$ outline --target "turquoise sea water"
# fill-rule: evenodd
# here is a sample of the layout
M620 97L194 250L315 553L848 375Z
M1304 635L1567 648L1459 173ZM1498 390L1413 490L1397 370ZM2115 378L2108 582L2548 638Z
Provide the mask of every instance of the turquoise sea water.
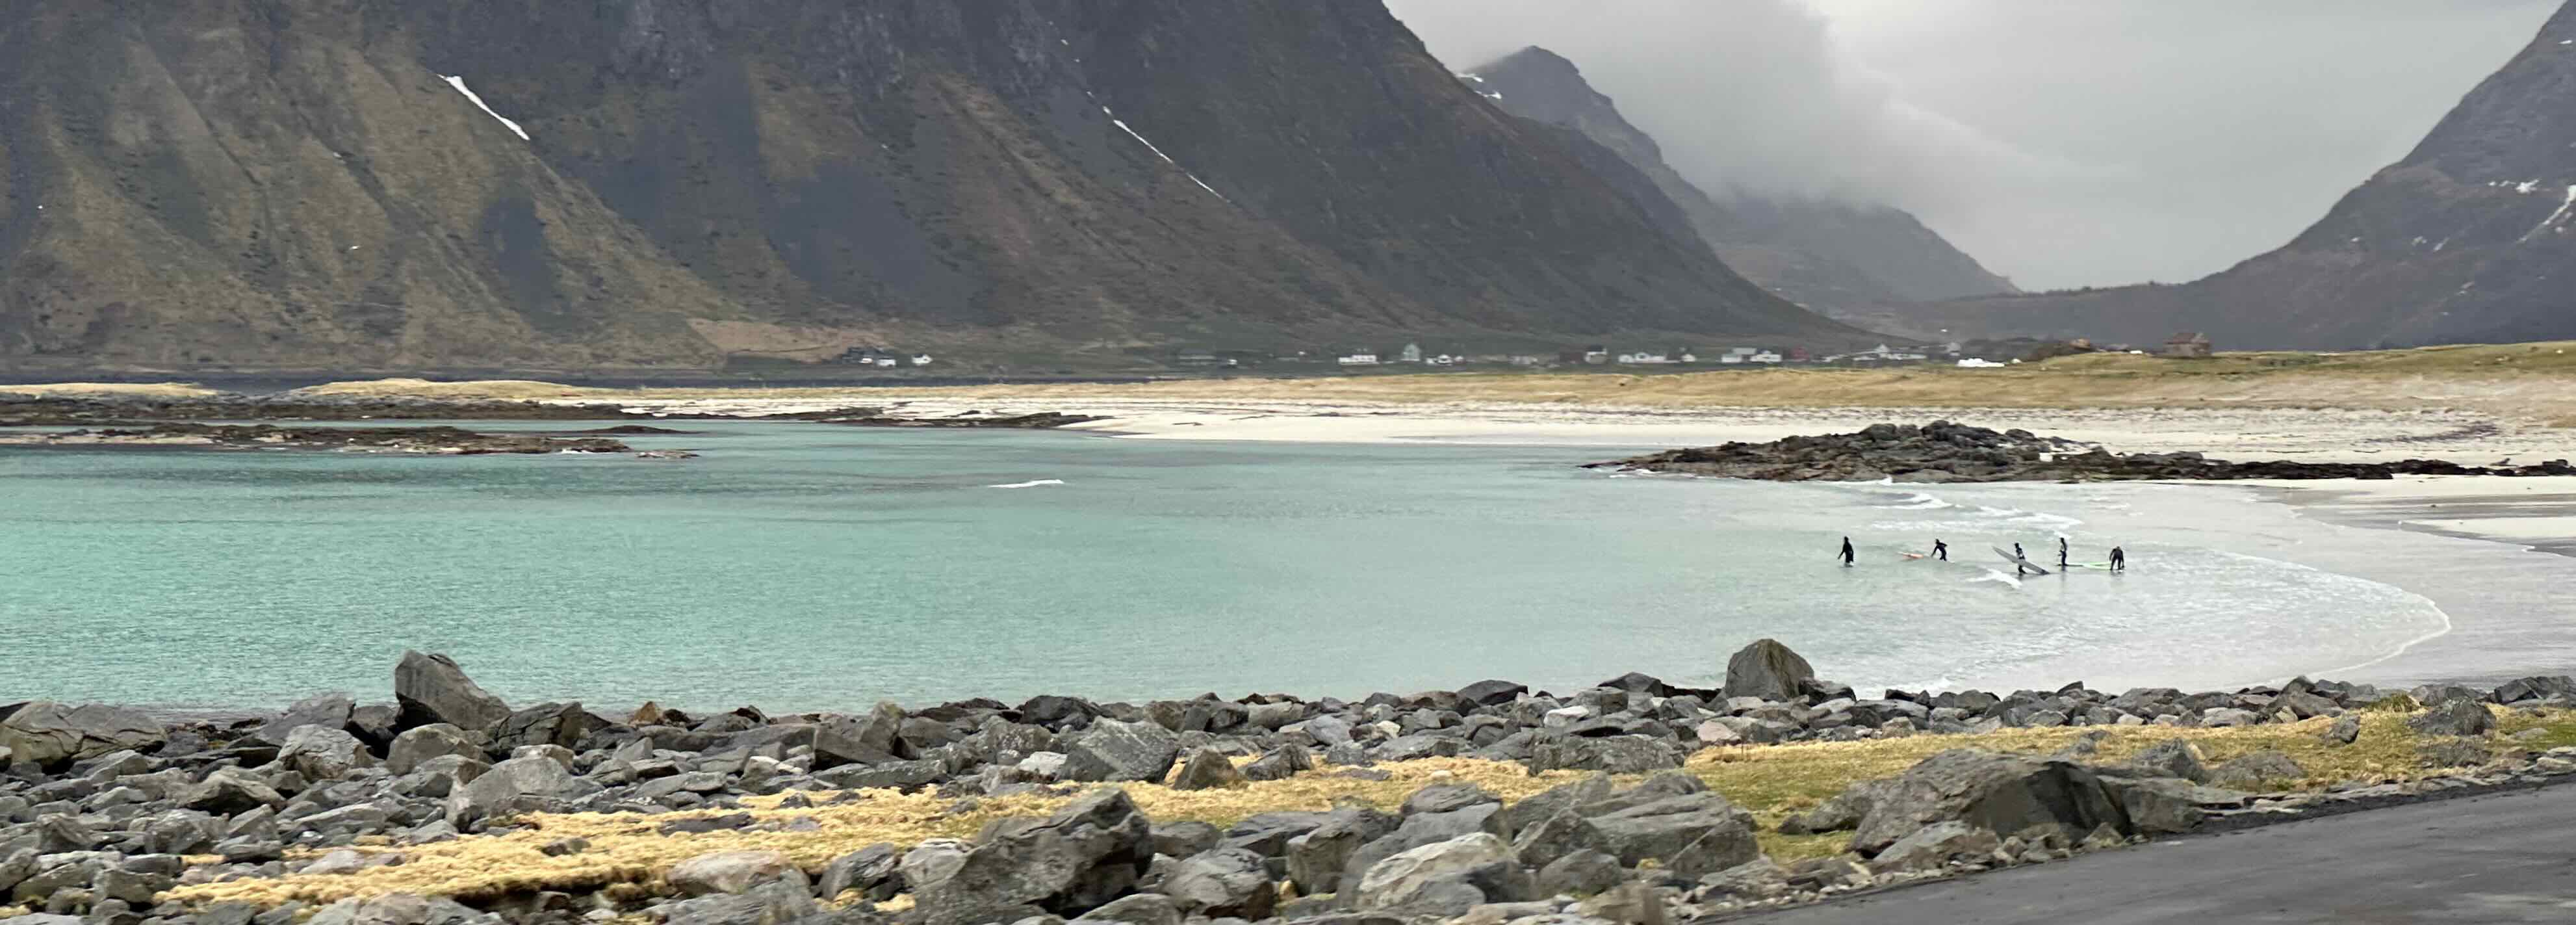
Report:
M1861 685L2244 684L2371 661L2443 625L2431 602L2393 587L2293 563L2316 534L2285 508L2192 487L1783 485L1607 475L1573 465L1619 453L1594 448L1298 445L1124 440L1072 433L891 431L727 422L683 422L701 434L630 440L704 452L682 463L585 456L443 458L270 452L0 450L0 702L34 697L200 707L271 707L324 689L389 700L391 665L406 647L451 652L485 686L516 702L579 698L605 711L651 698L672 706L819 709L1054 692L1113 699L1263 691L1349 696L1505 677L1563 690L1636 669L1693 684L1715 681L1727 652L1760 635L1786 640L1831 677ZM2126 543L2135 570L2004 581L1988 546L2024 542L2039 560L2063 530L2085 562ZM1949 540L1958 563L1903 562L1936 534ZM1833 550L1846 533L1861 547L1860 568L1836 567Z

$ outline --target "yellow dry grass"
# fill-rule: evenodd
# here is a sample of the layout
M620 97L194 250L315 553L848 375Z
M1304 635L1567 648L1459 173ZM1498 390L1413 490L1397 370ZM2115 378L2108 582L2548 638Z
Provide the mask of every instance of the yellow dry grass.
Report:
M904 395L1027 401L1105 399L1338 402L1398 404L1534 403L1623 408L1862 407L1919 408L2165 408L2268 407L2475 411L2554 427L2576 424L2576 341L2507 345L2470 345L2353 353L2229 353L2196 361L2124 354L2079 355L2001 369L1966 370L1947 367L1735 369L1660 373L1578 372L1381 374L1292 378L1180 379L1140 384L1026 384L901 390ZM327 384L308 390L321 393L522 399L855 399L856 388L602 389L515 380L451 382L391 379ZM891 391L871 388L864 393L880 399Z
M27 385L0 385L0 392L26 394L48 397L106 396L148 398L180 398L199 397L216 394L217 390L191 383L172 382L152 383L101 383L71 382Z
M1070 798L1023 796L978 800L965 810L929 794L860 790L853 801L798 809L778 809L784 795L747 799L746 805L762 828L694 834L659 835L663 822L714 813L536 815L520 831L399 849L406 862L351 874L244 880L179 888L167 896L193 905L237 900L272 906L290 900L319 903L392 892L493 897L544 889L658 892L663 871L683 859L718 850L775 850L813 872L835 857L882 841L907 846L928 838L971 838L993 819L1050 814ZM2117 762L2167 738L2197 741L2213 763L2267 748L2286 752L2308 772L2303 780L2273 782L2283 789L2315 790L2340 780L2403 781L2435 773L2418 766L2415 751L2422 740L2404 725L2408 713L2363 713L2361 739L2351 746L2329 746L2318 737L2328 720L2230 729L2107 727L2006 730L1977 736L1936 736L1704 750L1685 769L1757 817L1765 851L1783 860L1839 853L1847 835L1785 836L1773 831L1779 822L1860 781L1890 776L1941 750L1966 747L2008 752L2051 753L2098 731L2094 763ZM1259 812L1327 809L1346 799L1392 811L1414 790L1433 783L1467 783L1513 802L1580 776L1576 771L1528 775L1517 764L1451 758L1384 764L1388 780L1376 781L1319 773L1219 790L1181 791L1157 784L1126 784L1131 800L1157 821L1198 820L1224 826ZM2499 712L2503 733L2544 730L2522 748L2576 744L2576 711L2534 717ZM587 839L589 851L561 857L545 856L539 847L565 836ZM811 819L812 831L786 831L779 826Z

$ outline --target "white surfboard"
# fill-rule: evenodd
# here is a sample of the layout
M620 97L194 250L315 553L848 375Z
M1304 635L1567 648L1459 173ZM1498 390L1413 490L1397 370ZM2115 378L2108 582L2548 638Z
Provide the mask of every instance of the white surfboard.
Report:
M2035 574L2042 575L2052 574L2049 570L2030 562L2026 558L2014 555L2011 551L1998 547L1989 547L2005 560L2027 569Z

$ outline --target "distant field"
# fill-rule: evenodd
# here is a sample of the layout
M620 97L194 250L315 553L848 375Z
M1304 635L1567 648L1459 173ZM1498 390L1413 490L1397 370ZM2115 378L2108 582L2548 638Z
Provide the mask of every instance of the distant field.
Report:
M885 394L1032 399L1132 398L1137 399L1411 403L1533 403L1652 408L1733 407L2079 408L2278 407L2470 410L2549 426L2576 427L2576 341L2340 353L2254 352L2189 361L2127 354L2091 354L1991 370L1928 366L1875 369L1704 369L1696 371L1469 372L1273 378L1211 378L1123 384L1044 384L888 389ZM519 380L462 382L393 379L320 385L307 393L521 399L740 397L814 397L872 391L857 388L595 389ZM111 387L70 385L7 387L14 391L97 392ZM117 391L176 394L180 387L114 387Z

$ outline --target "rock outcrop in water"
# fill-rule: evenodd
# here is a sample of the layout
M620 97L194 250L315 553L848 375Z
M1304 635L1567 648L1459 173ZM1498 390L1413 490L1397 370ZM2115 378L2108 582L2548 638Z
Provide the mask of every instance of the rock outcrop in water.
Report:
M43 447L149 447L245 450L277 449L446 455L581 453L626 453L633 449L623 442L603 437L571 437L515 433L487 433L442 426L366 428L332 427L280 427L273 425L220 425L196 423L165 423L139 427L51 431L0 435L0 445Z
M394 674L399 705L314 697L272 717L165 725L123 710L44 703L0 706L0 921L15 925L288 923L572 923L577 909L686 925L745 922L957 924L1059 918L1176 924L1186 916L1231 916L1274 923L1492 921L1544 915L1575 923L1679 921L1902 881L2046 860L2159 835L2548 779L2576 772L2576 748L2529 756L2490 742L2490 703L2520 711L2576 706L2576 680L2530 677L2487 691L2427 685L2402 696L2331 681L2191 694L2171 689L1886 693L1874 698L1778 665L1807 663L1767 639L1737 656L1751 686L1795 680L1783 697L1729 697L1632 674L1564 696L1505 682L1349 701L1268 695L1123 704L1057 696L773 717L751 707L699 717L649 704L620 719L564 702L512 709L444 657L409 652ZM2053 727L2171 727L2177 736L2117 762L2095 758L2096 733L2048 756L1948 749L1890 779L1868 780L1777 825L1783 834L1851 833L1850 854L1781 865L1761 855L1756 818L1680 766L1700 749ZM1437 778L1395 803L1248 813L1227 826L1150 817L1127 791L1090 784L1127 781L1233 791L1291 778L1388 780L1377 764L1432 757L1515 762L1530 771L1584 771L1510 802L1471 783ZM2431 767L2489 766L2415 783L2355 785L2330 794L2261 792L2305 773L2281 752L2249 753L2211 767L2189 731L2331 718L2325 748L2353 743L2363 710L2418 706ZM362 893L317 910L288 900L271 908L205 897L346 895L334 886L462 838L490 847L477 864L526 866L447 897ZM977 837L870 845L797 810L867 809L896 791L935 792L944 805L922 820L876 812L868 826L953 822ZM979 819L988 804L1020 798L1064 800L1044 815ZM692 849L689 838L757 832L760 850ZM567 812L601 813L590 837L554 834ZM61 918L9 919L10 903ZM630 862L641 838L656 861ZM261 892L280 877L297 889Z
M1855 433L1791 437L1764 444L1733 442L1713 447L1678 449L1590 466L1770 481L1873 481L1884 479L1914 483L2048 481L2388 479L2398 475L2486 475L2511 476L2576 475L2576 468L2563 459L2519 467L2464 466L2444 461L2415 459L2383 463L2232 462L2210 459L2196 452L2118 454L2100 447L2018 430L1999 431L1935 420L1924 426L1881 423Z

